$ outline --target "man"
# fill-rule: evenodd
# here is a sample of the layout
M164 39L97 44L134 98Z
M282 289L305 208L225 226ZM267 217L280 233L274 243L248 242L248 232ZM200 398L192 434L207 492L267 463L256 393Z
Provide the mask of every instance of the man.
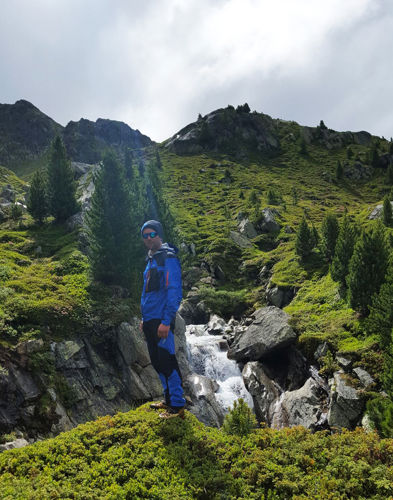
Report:
M184 419L184 407L186 403L183 393L181 374L175 355L174 328L176 314L182 298L181 275L180 263L176 255L178 250L163 241L163 230L160 222L153 220L149 220L142 225L141 232L144 244L148 251L147 264L144 274L144 282L141 300L142 328L145 335L152 364L159 376L163 387L165 400L151 405L152 408L166 410L159 416L166 419L178 416Z

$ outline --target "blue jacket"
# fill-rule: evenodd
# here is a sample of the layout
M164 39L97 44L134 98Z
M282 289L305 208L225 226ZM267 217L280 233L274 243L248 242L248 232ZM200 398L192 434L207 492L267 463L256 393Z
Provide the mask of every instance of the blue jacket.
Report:
M142 320L145 322L154 319L160 319L164 325L169 325L173 323L182 298L181 268L180 263L176 255L179 252L177 248L164 243L160 249L152 256L147 258L147 265L143 276L144 280L141 303Z

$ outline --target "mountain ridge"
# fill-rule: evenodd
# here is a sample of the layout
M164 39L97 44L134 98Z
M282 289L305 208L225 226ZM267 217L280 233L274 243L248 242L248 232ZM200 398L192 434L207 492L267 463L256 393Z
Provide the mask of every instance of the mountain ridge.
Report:
M122 157L127 149L138 149L153 145L153 141L147 136L123 122L108 119L98 118L95 122L82 118L78 121L71 121L64 127L48 116L27 100L21 99L12 104L0 104L0 164L14 171L19 175L24 176L31 174L35 169L46 164L48 149L53 139L58 134L62 135L70 160L87 163L95 163L99 161L104 151L108 148L113 149Z

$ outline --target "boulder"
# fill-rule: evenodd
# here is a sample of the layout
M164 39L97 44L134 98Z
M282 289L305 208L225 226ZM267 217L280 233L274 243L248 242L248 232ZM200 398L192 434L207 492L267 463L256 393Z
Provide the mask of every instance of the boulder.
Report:
M224 411L217 401L215 394L219 387L216 382L205 376L194 373L190 373L186 378L184 383L185 389L189 394L193 403L193 404L190 410L200 421L209 426L219 427L222 425L224 418Z
M234 231L230 231L230 237L236 245L240 246L241 248L245 248L252 247L252 243L250 242L248 238L239 233Z
M300 425L309 429L314 430L326 423L326 412L322 411L322 400L327 395L321 391L320 386L316 383L314 379L310 377L300 389L283 393L279 400L275 403L271 424L272 427L278 429Z
M373 220L378 219L382 217L383 207L383 206L381 203L374 208L368 218L371 220ZM391 201L392 208L393 210L393 201Z
M375 381L367 371L360 367L358 367L353 369L353 371L356 375L364 387L368 387L374 383L375 383Z
M15 440L10 442L9 442L0 445L0 452L17 448L21 448L26 446L30 443L28 441L23 438L19 438Z
M328 422L330 427L347 428L354 428L356 424L358 424L364 408L364 403L360 398L357 390L349 385L341 372L334 372L334 384L331 390L331 397L328 414Z
M254 320L244 333L237 333L231 346L228 352L228 358L240 361L256 361L268 355L277 350L287 346L296 341L296 335L292 328L288 325L289 316L282 310L274 306L270 306L257 310L253 315Z
M340 367L347 371L351 368L352 364L352 360L348 359L341 355L337 355L336 358L337 363L341 366Z
M240 233L241 234L247 238L251 239L256 237L258 234L253 224L246 218L241 220L240 221L238 225L238 229Z
M261 363L255 361L253 362L248 362L244 367L242 373L243 380L246 388L252 396L256 415L258 420L270 425L271 423L273 412L273 403L279 398L282 391L280 387L272 380L266 374Z
M214 314L215 315L211 315L207 328L208 332L213 335L222 335L226 326L226 324L225 320L220 317L219 316Z
M266 294L267 303L270 305L273 305L279 308L283 308L291 302L295 294L293 288L275 286L267 289Z
M280 224L276 221L276 217L280 215L277 210L267 207L262 210L262 215L261 222L258 223L258 229L263 233L278 232L281 228Z

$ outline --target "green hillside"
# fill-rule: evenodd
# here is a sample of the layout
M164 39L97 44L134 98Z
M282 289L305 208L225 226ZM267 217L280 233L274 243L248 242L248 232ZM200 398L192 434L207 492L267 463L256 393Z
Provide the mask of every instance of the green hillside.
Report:
M386 276L382 294L373 298L370 317L350 305L350 297L333 278L321 241L322 227L328 213L336 216L341 225L345 214L358 234L376 229L378 222L369 218L371 211L387 197L392 200L392 180L388 174L393 158L393 143L364 132L334 132L321 124L313 128L270 118L243 107L221 109L199 119L156 148L137 149L128 172L130 185L135 187L138 217L161 218L170 241L182 247L181 259L188 289L212 311L228 319L233 315L240 319L267 303L267 290L276 288L292 294L284 307L298 336L298 347L312 365L316 348L326 341L327 354L319 360L319 374L329 378L338 368L336 354L342 354L356 367L365 367L375 382L361 393L380 436L393 437L392 348L393 309L390 298L393 287L392 266ZM188 412L185 421L163 422L145 405L134 411L88 423L58 437L0 455L0 498L321 498L387 498L393 494L392 442L361 430L331 434L322 431L312 434L301 428L276 431L262 427L243 438L226 435L223 430L206 427ZM71 392L56 375L49 343L82 335L105 339L119 324L138 314L139 282L130 283L129 289L95 282L78 231L49 219L40 227L27 215L6 218L0 225L0 375L4 374L9 352L21 341L42 338L45 343L26 364L28 370L39 370L61 399ZM236 242L239 219L246 217L258 228L268 207L281 229L261 232L244 246ZM295 249L298 230L303 217L319 240L307 258L300 258ZM22 200L28 186L7 169L0 169L0 190L10 185ZM388 252L392 255L393 230L390 224L383 226ZM37 411L44 417L48 404L44 396ZM135 221L135 241L140 239L138 228L141 221ZM348 383L358 388L359 382L347 375ZM134 275L142 271L140 261Z
M393 445L391 440L381 440L373 433L368 434L360 430L331 435L325 432L311 433L300 427L278 431L263 428L252 431L248 436L240 437L226 434L221 430L204 426L188 411L184 420L162 421L155 412L145 405L126 413L119 413L113 417L107 416L80 426L55 438L20 449L3 452L0 456L0 495L2 499L68 498L103 499L231 499L338 499L343 498L384 499L393 495Z

